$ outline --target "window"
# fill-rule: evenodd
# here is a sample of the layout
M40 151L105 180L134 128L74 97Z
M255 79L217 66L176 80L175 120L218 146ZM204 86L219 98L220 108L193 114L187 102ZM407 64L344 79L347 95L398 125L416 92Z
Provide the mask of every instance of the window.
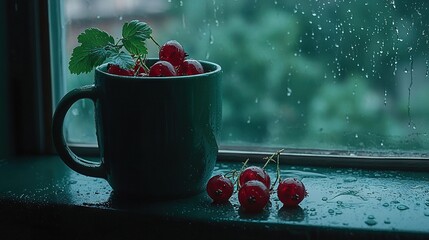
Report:
M171 0L157 1L111 0L107 1L61 0L61 27L63 60L60 67L65 77L64 88L57 87L61 95L76 87L92 83L92 73L85 75L70 75L67 66L72 49L77 45L76 36L87 27L97 27L119 37L120 28L125 21L136 19L149 23L154 29L154 37L161 43L174 38L182 43L188 53L196 58L218 62L223 68L223 126L221 142L222 149L256 147L288 148L292 150L335 151L349 155L415 156L425 158L429 147L429 96L426 92L429 88L429 20L427 14L429 2L422 0L405 1L321 0L265 1L225 0L188 2ZM96 141L93 117L93 104L89 101L81 100L70 110L66 125L68 142L76 144L95 145ZM155 45L149 44L149 53L156 53Z

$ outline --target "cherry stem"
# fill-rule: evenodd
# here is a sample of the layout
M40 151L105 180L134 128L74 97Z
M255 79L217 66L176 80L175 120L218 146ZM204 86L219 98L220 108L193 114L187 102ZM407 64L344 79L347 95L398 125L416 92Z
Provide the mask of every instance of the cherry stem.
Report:
M148 73L149 73L150 70L149 69L145 63L146 57L146 55L143 59L141 54L137 58L138 63L139 61L139 65L136 71L135 70L135 75L137 75L141 67L143 67L143 68L147 74Z
M249 160L249 158L247 158L245 162L244 161L243 165L238 174L239 177L245 168ZM240 185L239 180L238 182L239 178L238 176L234 183L234 185L237 184L237 192L241 186Z
M282 149L276 152L277 157L276 164L276 178L274 182L271 187L271 190L275 188L274 187L278 181L281 181L280 170L279 161L280 163L280 153L285 149Z
M120 45L120 42L124 41L123 40L123 38L120 38L115 44L114 46L119 49L124 45Z
M272 161L272 162L276 162L277 161L273 160L274 157L280 155L281 152L285 150L284 149L280 149L282 150L279 150L274 153L269 157L267 158L268 157L264 157L264 159L268 159L267 160L263 166L262 168L265 169L265 168L268 164L268 163Z
M227 172L224 174L223 175L224 177L229 178L230 178L232 182L235 182L235 178L237 173L237 170L233 169L234 170L231 170Z
M157 48L161 48L160 44L151 36L150 35L150 39L159 47Z

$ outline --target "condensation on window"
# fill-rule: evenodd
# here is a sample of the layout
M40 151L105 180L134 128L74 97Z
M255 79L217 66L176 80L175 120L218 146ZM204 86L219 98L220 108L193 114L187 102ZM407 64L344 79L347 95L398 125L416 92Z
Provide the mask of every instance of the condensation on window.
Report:
M180 41L190 56L219 63L223 69L223 121L221 146L240 146L281 147L303 149L347 150L352 153L365 152L388 154L423 155L429 148L429 36L429 2L425 0L396 1L392 0L251 0L207 0L203 1L153 0L138 1L134 0L64 0L65 11L66 51L69 56L76 43L76 36L87 27L99 27L119 37L122 23L136 18L152 25L154 37L161 43L171 39ZM94 123L91 103L80 101L68 115L68 137L71 142L96 143ZM92 82L92 73L85 75L67 75L68 90ZM156 46L149 45L149 56L156 57Z

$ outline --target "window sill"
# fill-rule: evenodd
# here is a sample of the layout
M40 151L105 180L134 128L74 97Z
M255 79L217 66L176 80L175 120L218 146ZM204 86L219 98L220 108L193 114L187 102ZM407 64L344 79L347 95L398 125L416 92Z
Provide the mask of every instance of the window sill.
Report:
M377 239L429 239L429 173L405 171L378 171L361 169L281 166L283 176L301 176L309 194L297 209L284 209L274 196L271 205L265 212L255 215L247 215L241 212L235 194L228 205L213 205L205 192L190 198L176 200L138 203L117 201L106 181L80 175L67 168L57 156L39 156L0 160L0 223L4 227L0 236L15 238L30 238L36 236L56 239L61 238L87 238L93 236L110 239L124 238L136 236L161 238L165 235L181 234L187 238L206 239L222 239L243 238L247 239L264 238L317 239L321 238L358 239L366 238ZM240 168L241 163L223 162L217 164L215 173ZM273 175L275 169L268 169Z

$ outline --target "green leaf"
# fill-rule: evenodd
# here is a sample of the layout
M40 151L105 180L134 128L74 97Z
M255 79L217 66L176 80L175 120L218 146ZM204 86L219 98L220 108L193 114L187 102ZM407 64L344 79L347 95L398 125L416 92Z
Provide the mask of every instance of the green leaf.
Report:
M82 33L78 36L78 42L85 46L89 48L95 48L105 46L110 44L114 44L114 39L112 36L105 32L99 29L95 28L88 28Z
M130 69L134 67L135 63L134 59L132 58L130 54L129 54L125 52L121 51L111 55L107 58L105 62L106 62L118 65L122 68L125 69Z
M100 65L104 62L106 58L110 56L112 52L102 47L100 48L89 48L85 46L79 46L73 49L69 64L69 69L71 73L78 74L83 73L87 73L94 69L96 66Z
M124 46L131 54L140 55L144 55L148 53L146 45L145 40L151 38L152 29L145 22L141 22L137 20L131 20L133 21L127 22L123 25L122 32L122 42Z
M114 41L113 37L105 32L95 28L90 28L81 33L78 37L78 41L81 45L74 48L70 60L69 65L69 69L71 73L77 74L90 72L95 67L102 64L113 52L112 52Z

